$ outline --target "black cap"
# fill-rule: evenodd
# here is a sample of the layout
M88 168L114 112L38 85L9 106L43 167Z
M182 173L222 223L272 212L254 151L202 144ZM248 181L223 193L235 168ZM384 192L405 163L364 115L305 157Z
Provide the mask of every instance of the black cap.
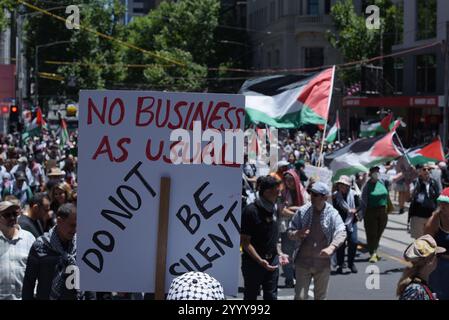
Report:
M374 166L373 168L372 166L369 170L369 173L378 172L380 171L380 167L378 166Z

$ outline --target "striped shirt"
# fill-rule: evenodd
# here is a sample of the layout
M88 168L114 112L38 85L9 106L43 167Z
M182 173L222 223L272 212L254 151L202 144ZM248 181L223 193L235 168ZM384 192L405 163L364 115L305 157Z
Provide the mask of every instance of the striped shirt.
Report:
M18 226L19 230L18 234L13 239L9 239L4 236L2 232L0 232L0 300L20 300L22 295L22 286L29 252L31 247L35 240L35 237L29 232L22 229Z

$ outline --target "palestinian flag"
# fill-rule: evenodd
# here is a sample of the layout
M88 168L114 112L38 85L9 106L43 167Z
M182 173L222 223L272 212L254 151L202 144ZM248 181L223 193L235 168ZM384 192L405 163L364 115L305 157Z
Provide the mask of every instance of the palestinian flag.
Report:
M340 125L338 117L338 113L337 115L336 122L333 127L329 130L329 132L326 137L325 141L328 143L332 143L336 140L337 136L338 130L340 130Z
M36 117L30 122L26 128L25 132L22 135L22 141L25 142L32 137L42 135L42 131L44 130L48 130L47 124L43 118L42 112L40 108L41 107L37 107L36 112Z
M395 130L385 135L357 140L341 149L325 156L325 164L333 173L333 181L337 180L340 176L345 175L350 176L360 172L368 172L371 167L375 166L400 157L402 154L394 141L395 139Z
M360 126L360 137L364 138L369 137L371 137L387 133L391 131L392 122L393 118L393 114L391 112L390 114L380 121L373 120L365 122L362 122Z
M277 75L259 78L246 81L239 92L246 96L246 118L248 122L257 124L262 123L278 128L297 128L303 125L311 124L320 125L326 125L328 118L328 112L332 96L335 67L317 73L302 75Z
M61 116L60 121L60 146L63 147L68 143L69 139L69 135L68 133L66 121Z
M445 161L442 145L440 137L436 137L430 144L424 145L407 150L407 155L412 165L416 166L418 164L424 164L430 162L434 162L439 163L437 162Z

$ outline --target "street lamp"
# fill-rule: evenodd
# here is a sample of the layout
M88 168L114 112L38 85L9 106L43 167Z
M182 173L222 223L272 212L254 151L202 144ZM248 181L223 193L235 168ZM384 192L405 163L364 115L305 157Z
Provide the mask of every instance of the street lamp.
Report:
M35 49L35 107L39 106L38 105L38 80L39 76L38 67L38 57L39 49L42 48L49 47L61 44L66 44L71 42L69 41L58 41L50 43L41 45L37 45Z

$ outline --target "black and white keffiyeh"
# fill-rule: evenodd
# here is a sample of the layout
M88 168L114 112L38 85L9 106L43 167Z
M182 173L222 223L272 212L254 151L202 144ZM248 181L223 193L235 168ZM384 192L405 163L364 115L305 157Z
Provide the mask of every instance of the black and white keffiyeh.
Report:
M65 272L68 266L72 265L76 265L76 235L68 245L67 249L64 248L58 235L56 231L56 226L51 229L44 236L39 238L36 242L36 249L38 252L42 252L46 251L46 248L51 250L55 252L59 255L59 260L55 268L55 274L52 283L51 290L49 298L51 300L57 300L61 299L64 290L66 285L65 283L68 276Z
M224 296L223 289L220 283L214 278L205 273L199 272L188 272L174 279L173 279L168 293L167 300L225 300Z

